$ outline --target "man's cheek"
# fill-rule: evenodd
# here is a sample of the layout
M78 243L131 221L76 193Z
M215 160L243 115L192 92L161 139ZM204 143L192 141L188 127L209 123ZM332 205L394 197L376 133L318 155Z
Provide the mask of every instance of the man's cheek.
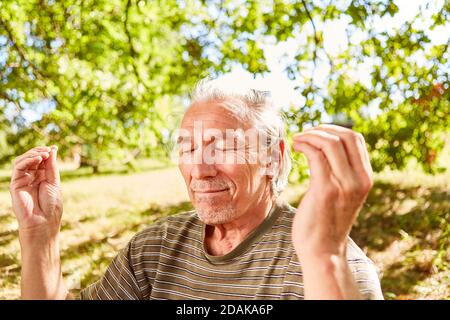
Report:
M184 164L179 164L179 169L188 188L189 191L190 179L191 166Z

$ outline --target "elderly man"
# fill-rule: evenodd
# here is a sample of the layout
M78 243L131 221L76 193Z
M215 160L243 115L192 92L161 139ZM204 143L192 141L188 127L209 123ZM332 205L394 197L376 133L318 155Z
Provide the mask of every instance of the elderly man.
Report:
M349 237L351 227L372 186L372 171L363 136L343 127L324 125L309 129L293 136L293 149L306 155L310 170L310 185L298 208L293 208L279 199L279 195L286 185L290 167L290 159L282 118L267 93L250 88L237 90L224 85L220 80L200 81L193 94L192 101L182 120L179 138L179 166L195 210L166 217L135 235L113 260L103 277L79 293L82 299L359 299L383 299L374 265ZM22 259L22 297L26 299L69 299L74 297L65 286L61 271L59 244L60 226L63 209L59 174L56 161L57 147L36 147L15 159L10 188L14 211L18 219Z

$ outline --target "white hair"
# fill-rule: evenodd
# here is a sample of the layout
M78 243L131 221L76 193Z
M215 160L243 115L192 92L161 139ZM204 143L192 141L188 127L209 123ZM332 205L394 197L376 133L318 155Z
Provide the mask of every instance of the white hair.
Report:
M218 79L214 79L207 78L199 81L192 93L191 98L191 105L203 101L218 101L222 102L224 106L234 113L243 122L250 123L257 129L267 137L267 147L276 146L275 150L279 150L277 147L282 139L285 144L283 156L277 171L273 173L271 188L274 195L277 196L284 190L288 182L288 178L291 168L291 160L289 148L287 144L284 121L282 116L281 109L276 107L271 96L271 91L258 90L256 82L247 81L234 77L226 77Z

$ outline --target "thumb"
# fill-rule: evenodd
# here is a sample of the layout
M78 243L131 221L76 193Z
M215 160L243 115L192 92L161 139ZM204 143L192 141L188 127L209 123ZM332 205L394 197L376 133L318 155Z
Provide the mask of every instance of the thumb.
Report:
M58 149L56 145L52 145L49 158L47 159L45 169L47 181L50 183L59 184L60 180L60 176L57 164L57 151Z

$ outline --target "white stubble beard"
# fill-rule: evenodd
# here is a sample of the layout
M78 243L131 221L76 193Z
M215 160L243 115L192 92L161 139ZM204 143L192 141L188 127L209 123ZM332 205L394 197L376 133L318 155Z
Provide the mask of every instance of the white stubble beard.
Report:
M214 201L201 200L200 201L196 201L195 206L196 212L200 220L206 224L211 225L215 225L227 223L235 219L236 215L236 210L234 206L229 202L224 204L218 205L214 204Z

